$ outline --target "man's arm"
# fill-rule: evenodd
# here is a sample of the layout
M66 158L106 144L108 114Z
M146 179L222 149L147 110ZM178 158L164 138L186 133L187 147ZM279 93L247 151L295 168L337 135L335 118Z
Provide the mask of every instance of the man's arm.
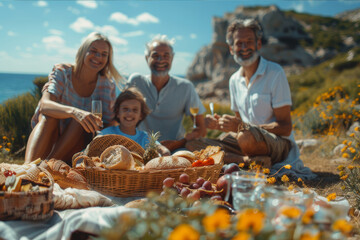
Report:
M291 107L288 105L282 107L273 109L276 120L275 122L260 125L260 127L266 130L279 136L288 136L290 135L292 130L291 111Z
M190 132L191 133L186 134L185 139L188 141L193 139L200 138L205 136L207 131L206 129L205 122L203 114L200 114L196 116L196 125L197 127Z

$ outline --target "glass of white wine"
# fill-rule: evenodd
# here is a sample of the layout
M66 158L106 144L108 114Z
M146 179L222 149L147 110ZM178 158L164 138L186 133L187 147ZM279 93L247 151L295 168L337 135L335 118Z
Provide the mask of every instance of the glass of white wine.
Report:
M92 100L92 106L91 111L94 115L99 117L102 118L102 104L101 100Z
M190 108L190 113L192 114L193 118L193 128L196 128L196 115L198 114L199 108L197 104L193 104Z

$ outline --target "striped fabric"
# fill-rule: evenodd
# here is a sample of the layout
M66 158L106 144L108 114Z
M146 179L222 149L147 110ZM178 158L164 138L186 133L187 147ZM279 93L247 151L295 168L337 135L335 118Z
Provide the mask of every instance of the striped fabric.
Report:
M73 67L69 64L58 64L54 66L54 67L52 72L48 75L49 81L44 85L43 92L47 91L52 94L58 99L58 103L66 105L75 107L87 111L91 112L91 100L102 100L103 120L105 125L111 122L114 116L113 110L113 106L115 101L116 96L115 89L115 84L113 80L110 80L103 76L98 75L97 85L94 91L91 96L87 97L82 97L78 95L73 86L72 81L72 69ZM37 124L39 115L39 105L35 111L34 115L31 122L32 128ZM60 121L60 133L62 133L68 123L69 123L70 119L64 119Z

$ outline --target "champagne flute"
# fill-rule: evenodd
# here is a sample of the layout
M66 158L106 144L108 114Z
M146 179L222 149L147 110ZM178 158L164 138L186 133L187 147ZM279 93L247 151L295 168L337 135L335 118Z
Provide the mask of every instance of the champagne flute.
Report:
M192 115L194 119L193 122L193 128L196 128L196 115L198 114L199 108L197 105L198 104L195 104L190 107L190 112Z
M102 118L102 104L101 100L92 100L92 106L91 111L94 115L99 117Z

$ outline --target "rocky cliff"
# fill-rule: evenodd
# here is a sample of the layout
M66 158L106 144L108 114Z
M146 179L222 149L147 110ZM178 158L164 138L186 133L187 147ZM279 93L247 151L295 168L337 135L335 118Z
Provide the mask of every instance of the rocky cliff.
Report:
M227 13L222 17L213 17L212 21L213 31L213 35L211 43L207 46L203 47L196 55L187 72L187 78L194 82L201 98L209 100L213 99L218 100L228 101L229 97L228 90L228 81L230 77L240 66L234 62L225 39L226 31L227 27L232 20L236 18L242 18L253 17L259 20L263 27L264 35L262 40L263 45L260 51L261 55L267 59L278 63L282 65L288 73L293 69L299 69L319 63L332 57L336 54L336 50L320 48L316 50L306 49L299 43L302 41L312 42L312 37L306 31L310 26L302 22L298 21L282 12L278 7L273 5L268 7L258 7L246 8L241 6L237 8L231 13Z

